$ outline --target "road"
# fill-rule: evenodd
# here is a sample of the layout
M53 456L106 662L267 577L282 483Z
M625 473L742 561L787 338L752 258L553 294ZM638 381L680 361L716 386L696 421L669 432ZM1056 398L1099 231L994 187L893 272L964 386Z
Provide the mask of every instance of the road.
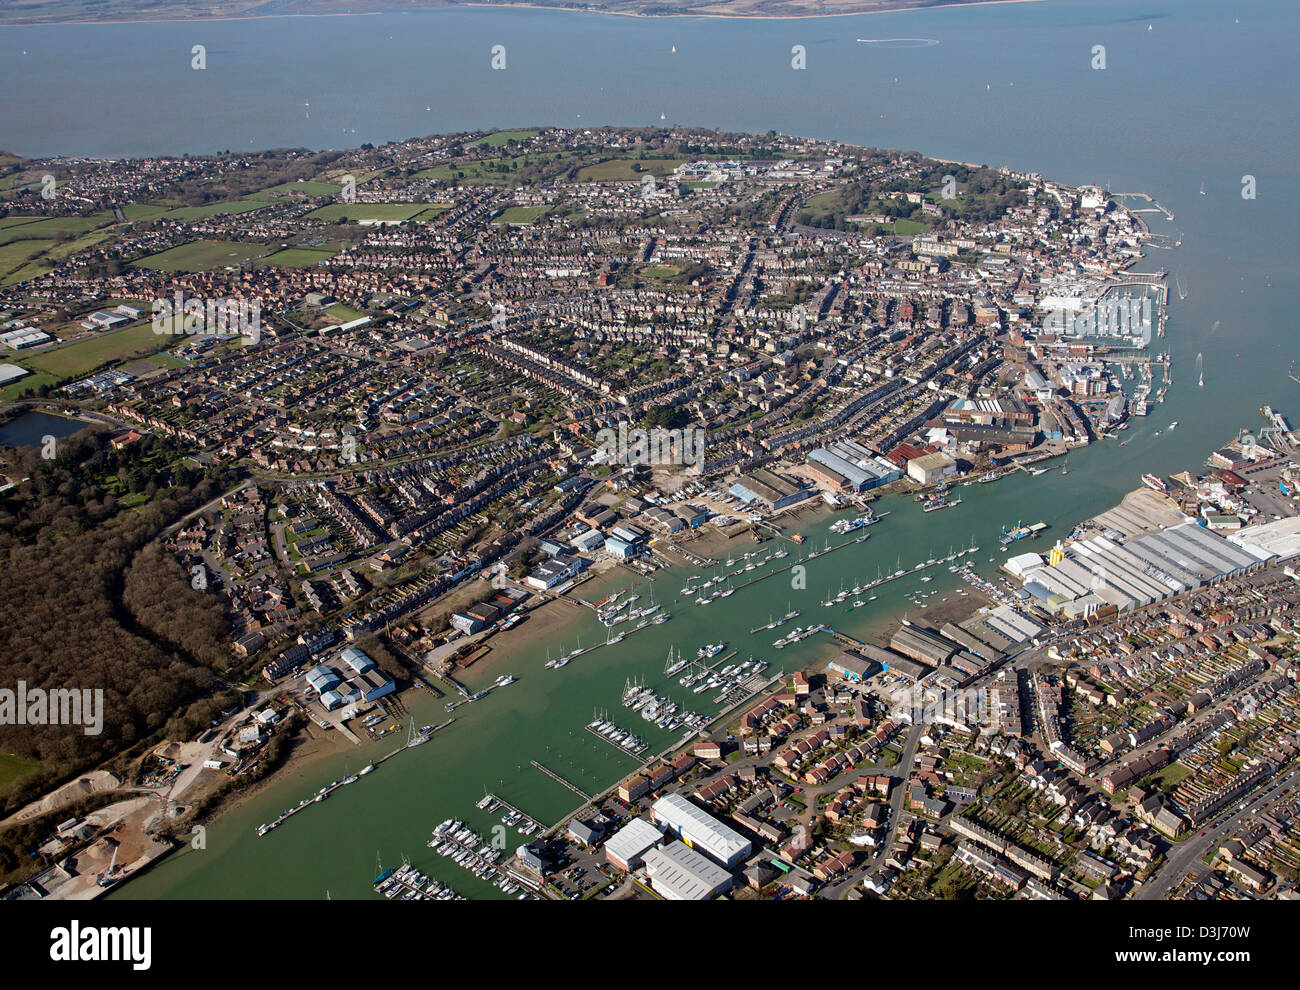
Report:
M1196 866L1208 850L1229 838L1244 824L1245 820L1259 812L1264 804L1292 792L1297 786L1293 779L1297 771L1292 770L1261 792L1240 811L1235 808L1215 819L1218 824L1213 824L1178 845L1152 878L1138 890L1134 900L1162 900L1189 870L1199 876L1202 870Z
M889 802L890 811L888 828L884 839L864 862L855 867L845 879L825 887L818 893L819 899L838 900L859 883L888 853L896 836L900 821L902 805L907 789L907 784L918 750L920 739L925 729L925 724L918 724L911 727L906 735L900 760L897 766L891 771L896 777Z

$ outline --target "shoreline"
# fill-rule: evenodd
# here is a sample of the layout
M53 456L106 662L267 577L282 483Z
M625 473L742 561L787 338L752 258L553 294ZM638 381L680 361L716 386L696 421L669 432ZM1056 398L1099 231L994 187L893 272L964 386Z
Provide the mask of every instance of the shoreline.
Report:
M100 19L67 19L34 21L16 20L0 21L0 28L18 28L142 24L165 24L227 22L297 18L354 17L428 13L466 8L481 9L520 9L656 20L686 19L701 20L740 21L748 20L773 21L822 20L826 19L941 10L959 8L1036 3L1042 0L945 0L937 4L866 10L788 14L720 13L652 13L573 8L532 3L488 3L478 2L439 4L399 11L382 10L321 13L288 13L179 17L119 17Z

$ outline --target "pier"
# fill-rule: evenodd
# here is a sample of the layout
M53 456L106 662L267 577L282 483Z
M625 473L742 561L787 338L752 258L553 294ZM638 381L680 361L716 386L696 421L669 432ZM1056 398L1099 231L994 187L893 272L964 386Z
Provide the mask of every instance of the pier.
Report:
M635 748L629 748L609 737L602 734L591 726L588 725L583 728L593 736L607 743L617 750L625 754L633 756L639 756L648 748L648 744L643 742ZM635 734L629 732L629 734L639 739ZM629 731L619 727L617 728L622 731Z
M584 799L584 801L591 801L592 797L554 771L535 760L530 760L531 765L567 788Z
M524 812L507 800L492 792L487 792L477 805L479 809L491 813L503 808L509 812L519 816L520 820L536 825L540 828L544 828L540 820Z
M259 836L267 834L296 814L322 801L335 791L344 786L359 781L362 775L358 773L350 775L343 780L334 782L322 788L313 796L303 800L296 806L287 810L267 825L259 827L258 832ZM396 749L373 761L371 765L373 772L386 762L404 751L427 741L437 732L452 724L456 719L452 717L442 724L432 727L428 733L423 733L415 740L405 743Z

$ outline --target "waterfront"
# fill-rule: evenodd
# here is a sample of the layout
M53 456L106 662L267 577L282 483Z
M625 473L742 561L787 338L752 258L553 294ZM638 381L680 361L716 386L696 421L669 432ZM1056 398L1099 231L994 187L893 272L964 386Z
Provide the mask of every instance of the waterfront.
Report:
M521 682L463 709L448 731L332 796L268 838L256 839L254 827L369 759L370 747L288 771L263 793L209 827L207 850L180 852L114 897L367 896L377 851L388 866L407 853L419 867L471 897L497 894L423 846L436 822L456 815L486 833L493 821L472 807L486 787L549 823L573 808L575 796L528 765L536 758L590 791L602 790L636 763L583 731L595 707L619 713L618 696L628 675L657 676L670 642L691 656L698 644L719 639L788 671L823 658L834 649L823 635L781 652L746 630L793 607L803 610L796 626L822 618L862 638L879 632L909 607L904 591L955 587L945 568L927 586L910 577L879 592L877 601L852 613L816 605L844 578L851 583L960 547L977 538L986 574L1001 526L1047 520L1049 541L1136 486L1139 474L1193 467L1239 427L1256 427L1260 404L1295 412L1290 311L1296 287L1294 114L1281 79L1295 32L1248 25L1248 40L1227 34L1209 69L1179 44L1179 18L1157 18L1159 44L1146 44L1145 24L1122 22L1132 4L1106 4L1114 18L1085 16L1080 5L1040 5L1042 9L922 12L861 20L873 30L941 39L929 49L873 51L867 69L840 59L860 29L855 19L810 22L810 55L827 75L759 71L756 51L787 51L795 25L701 23L691 26L524 11L461 12L475 52L504 24L526 39L509 71L528 68L530 43L575 67L565 81L524 94L505 85L460 90L440 73L470 70L452 54L421 71L464 98L420 123L390 94L381 99L366 73L353 100L374 110L356 134L327 132L320 119L341 113L312 89L327 82L303 76L302 94L277 91L294 111L230 99L248 115L238 131L222 103L200 133L163 103L159 113L171 129L148 135L109 115L104 126L158 152L195 148L250 146L351 143L490 123L579 122L649 123L681 105L668 119L734 129L776 129L1027 168L1067 181L1109 181L1115 191L1146 191L1175 212L1179 251L1152 251L1141 269L1167 265L1189 289L1186 301L1173 300L1168 339L1158 344L1175 355L1170 399L1116 442L1071 454L1070 470L961 489L963 505L929 516L904 499L876 506L892 513L866 541L810 564L805 592L776 577L705 608L671 602L687 571L663 574L656 595L675 613L672 621L554 672L542 669L546 653L603 639L603 631L585 610L554 639L505 658L491 657L466 678L472 690L510 672ZM1116 33L1105 78L1087 75L1085 52L1100 29ZM54 150L23 123L4 121L18 151ZM343 40L327 25L312 31L322 72ZM683 37L681 71L664 78L657 55L672 37ZM347 31L348 45L381 44L377 17ZM1067 82L1050 65L1077 48L1081 70ZM440 721L432 698L407 701L419 722ZM1259 177L1260 200L1240 199L1239 175ZM270 46L278 32L243 27L241 38ZM1195 353L1205 353L1206 387L1196 389L1191 371ZM807 517L807 531L825 539L825 518ZM1191 4L1181 16L1209 17L1209 4ZM191 39L195 25L156 26ZM412 71L403 52L384 71ZM1126 88L1139 78L1156 80L1137 95ZM1008 54L988 69L990 45ZM1126 55L1142 59L1143 72L1124 67ZM651 729L651 751L669 741ZM595 583L583 587L584 598L601 597ZM345 81L330 70L339 101ZM626 58L632 40L647 54ZM407 47L422 39L396 31Z
M871 538L806 562L806 589L791 588L792 575L774 576L704 607L675 598L693 569L676 568L658 573L654 597L674 615L669 622L641 630L618 647L597 650L557 670L543 669L547 657L602 642L606 633L591 610L560 604L549 608L573 609L573 620L558 634L506 656L490 654L460 677L470 692L485 688L500 674L513 673L520 681L458 710L455 722L425 745L401 754L260 839L254 828L392 748L386 739L287 770L264 791L208 826L206 850L184 849L112 895L125 898L286 896L307 898L368 896L377 856L387 868L407 856L417 868L471 898L504 895L424 846L434 825L455 816L490 838L497 818L474 808L487 789L549 825L577 807L579 798L529 764L534 758L591 794L606 789L640 763L584 730L598 708L648 742L647 757L679 739L630 713L618 703L627 677L642 677L687 709L713 714L715 690L696 695L661 674L670 644L690 658L706 642L725 641L727 650L769 661L765 676L813 666L839 650L824 633L778 651L771 643L794 627L823 622L858 639L881 639L904 613L923 623L927 612L908 603L907 592L935 591L934 603L966 586L943 566L899 579L874 590L877 600L855 610L819 604L844 581L850 585L905 567L979 542L978 569L988 577L1006 553L996 540L1003 525L1044 520L1052 526L1035 546L1065 534L1068 514L1090 515L1109 506L1134 483L1104 487L1090 484L1085 464L1108 453L1098 447L1071 455L1071 470L960 488L962 505L929 515L908 498L886 499L875 508L892 514L867 530ZM811 550L850 539L829 534L828 522L846 515L817 509L802 516L796 528L808 536L802 547L779 540L791 553L771 567L786 567ZM634 582L628 571L618 571L580 586L583 600L594 600ZM407 704L417 723L444 721L441 700L408 691ZM793 609L802 614L775 631L748 631ZM508 850L526 841L507 828ZM248 876L275 878L250 890ZM649 600L644 580L636 591ZM737 541L737 553L754 545Z

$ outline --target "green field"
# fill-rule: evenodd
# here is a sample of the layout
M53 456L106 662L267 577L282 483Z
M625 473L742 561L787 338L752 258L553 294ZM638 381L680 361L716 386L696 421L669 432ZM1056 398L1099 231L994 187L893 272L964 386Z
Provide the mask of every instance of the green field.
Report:
M7 789L13 782L40 769L41 763L37 760L27 759L0 752L0 791Z
M814 220L823 220L834 212L839 200L839 195L835 190L811 196L806 202L803 208Z
M49 351L20 358L15 362L32 370L45 372L60 380L81 377L109 362L154 354L172 341L171 337L154 333L151 320L141 324L105 333Z
M16 224L0 229L0 244L7 244L17 240L41 240L53 238L61 234L82 234L113 219L110 214L97 214L87 217L24 218L27 222Z
M545 207L527 207L513 206L506 209L492 221L495 223L508 224L532 224L547 211Z
M218 241L200 240L185 244L135 262L133 266L171 272L194 272L211 270L230 265L237 265L245 261L263 257L268 250L264 245Z
M218 215L236 215L265 208L270 204L266 201L247 199L241 199L207 204L203 206L178 208L167 211L165 216L170 219L185 221L199 220Z
M145 220L152 220L167 214L172 207L150 203L132 203L121 207L123 215L128 221Z
M911 236L929 232L932 228L927 224L921 223L909 220L901 219L896 222L896 233L900 236ZM895 232L895 224L878 225L879 230L884 233L890 233Z
M632 159L616 159L587 166L578 171L579 181L639 181L644 175L651 174L657 177L663 177L668 175L681 165L693 160L684 158L638 160Z
M276 252L266 257L265 263L278 266L295 268L312 266L322 261L330 259L336 254L338 250L297 247L291 247Z
M428 221L453 208L454 204L446 203L437 203L428 205L428 208L414 218L419 221Z
M52 241L33 241L25 240L0 244L0 274L6 274L17 269L26 264L29 256L42 254L54 245Z
M506 145L509 140L521 141L534 136L541 132L537 129L526 130L501 131L473 142L467 146L470 147L484 145L492 147L501 147Z
M341 323L350 322L367 315L363 312L352 308L341 303L337 303L324 310L325 314L337 320Z
M35 389L43 385L54 385L58 383L58 379L43 373L38 374L30 374L19 380L0 388L0 401L7 401L23 393L29 389Z
M407 221L426 211L430 205L426 203L337 203L324 206L307 215L311 219L330 221L344 219L356 222L363 220L394 221Z

